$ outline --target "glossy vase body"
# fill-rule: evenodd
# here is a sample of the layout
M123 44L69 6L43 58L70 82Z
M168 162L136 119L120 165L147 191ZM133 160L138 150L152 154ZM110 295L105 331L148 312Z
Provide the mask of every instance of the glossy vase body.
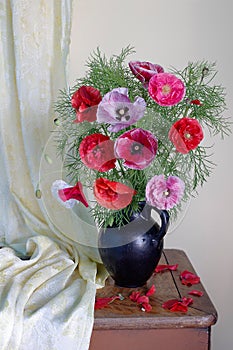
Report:
M99 237L99 252L106 269L114 280L116 285L129 288L143 286L151 276L160 259L163 248L163 238L167 231L169 223L169 216L166 210L160 211L142 202L140 204L141 208L141 212L132 214L129 223L121 227L110 227L100 230ZM151 217L151 210L154 209L159 213L161 220L161 226Z

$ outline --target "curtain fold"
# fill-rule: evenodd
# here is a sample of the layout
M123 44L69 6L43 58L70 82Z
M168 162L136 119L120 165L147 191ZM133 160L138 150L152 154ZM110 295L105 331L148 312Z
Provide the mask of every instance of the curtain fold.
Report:
M72 0L22 0L0 0L0 177L0 246L4 246L0 250L0 350L54 350L67 348L84 350L88 349L93 323L93 310L96 288L104 282L105 274L97 275L97 266L99 259L96 248L97 231L93 226L85 226L75 227L72 214L65 209L61 209L51 196L50 189L51 182L57 174L53 167L56 163L55 159L49 171L44 164L43 156L53 129L53 105L59 90L66 86L66 66L69 49L72 12ZM68 224L61 228L55 217L63 215L63 222L70 222L75 235L69 233ZM41 186L42 199L37 198L35 192ZM22 255L29 256L27 260L21 259ZM86 242L83 237L89 237Z

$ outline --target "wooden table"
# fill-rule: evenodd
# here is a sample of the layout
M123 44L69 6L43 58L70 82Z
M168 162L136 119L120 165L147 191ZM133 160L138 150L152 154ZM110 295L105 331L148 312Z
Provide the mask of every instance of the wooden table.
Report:
M130 300L129 296L135 289L116 287L113 281L109 278L104 288L98 290L97 297L111 297L119 293L124 296L125 300L116 300L103 309L95 311L95 315L94 328L91 340L90 350L160 350L205 350L210 349L210 336L211 326L217 322L217 313L204 288L201 283L190 287L181 284L179 276L181 271L186 270L196 273L185 253L181 250L169 249L164 251L160 264L178 264L178 270L173 272L169 271L153 275L146 286L136 289L144 294L153 283L156 287L156 293L150 297L150 302L152 306L152 312L143 312L139 305ZM192 296L194 301L192 305L188 307L188 313L173 313L162 308L163 302L172 299L180 298L184 296L191 296L187 293L194 288L204 292L203 297Z

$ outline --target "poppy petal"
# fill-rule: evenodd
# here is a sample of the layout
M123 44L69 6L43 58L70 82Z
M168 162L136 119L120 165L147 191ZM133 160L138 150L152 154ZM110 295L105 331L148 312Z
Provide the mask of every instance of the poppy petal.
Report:
M138 299L141 295L142 294L138 291L135 292L135 291L131 293L129 297L131 301L137 302Z
M175 303L172 307L171 309L170 307L170 311L175 312L187 312L188 310L187 306L185 305L181 302L179 302Z
M141 310L144 311L145 309L145 312L149 312L153 309L152 308L151 304L147 303L142 303L142 307Z
M173 305L180 301L179 299L171 299L167 301L162 304L162 307L165 309L170 309L174 306Z
M200 297L204 295L204 292L197 290L193 290L191 291L187 294L196 296Z
M158 265L155 270L156 273L160 273L165 271L168 270L172 271L176 271L178 267L178 264L172 265L162 264L164 265Z
M95 305L95 310L104 308L105 307L113 301L117 299L120 299L120 296L118 295L116 296L110 297L100 298L96 298Z
M156 290L156 289L155 285L152 285L150 289L147 291L146 296L148 297L154 294Z
M191 286L191 285L200 283L200 277L191 272L187 270L183 270L185 271L181 272L180 277L181 281L183 285Z
M182 299L182 304L186 306L188 306L193 303L193 299L192 298L188 298L184 297Z
M142 295L144 296L139 296L137 300L137 302L138 304L149 303L149 299L148 296Z

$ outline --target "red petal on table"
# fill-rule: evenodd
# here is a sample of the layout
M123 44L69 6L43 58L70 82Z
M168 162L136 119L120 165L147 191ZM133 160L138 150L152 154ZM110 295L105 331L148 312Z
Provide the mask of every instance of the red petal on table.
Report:
M150 289L147 291L146 296L148 297L154 294L156 290L155 285L152 285Z
M192 298L188 298L184 297L182 299L182 304L186 306L188 306L193 303L193 299Z
M130 296L129 297L131 301L137 302L138 299L141 295L142 294L138 291L134 292L136 291L132 292Z
M167 309L173 312L186 312L188 311L188 307L193 301L193 299L192 298L188 298L184 297L183 296L182 301L178 299L173 299L169 300L161 305L165 309Z
M149 312L152 310L152 306L148 303L142 303L142 307L144 310L142 311L146 310L144 311Z
M200 283L200 277L199 277L191 272L186 270L185 269L182 273L181 271L180 277L182 284L189 286L191 286L191 285Z
M173 312L186 312L188 311L188 307L181 302L178 302L174 304L169 310Z
M173 265L169 265L165 264L163 265L158 265L155 270L156 273L158 273L168 270L173 271L177 270L178 264Z
M188 294L200 297L204 295L204 292L197 290L193 290L188 293Z
M162 307L165 309L171 309L173 306L175 304L181 300L175 299L171 299L167 301L162 304Z
M104 308L105 307L110 303L115 300L121 298L118 296L112 296L114 297L98 298L96 299L95 304L95 310Z
M145 303L149 303L149 299L148 296L144 296L146 295L138 297L137 302L139 304Z

